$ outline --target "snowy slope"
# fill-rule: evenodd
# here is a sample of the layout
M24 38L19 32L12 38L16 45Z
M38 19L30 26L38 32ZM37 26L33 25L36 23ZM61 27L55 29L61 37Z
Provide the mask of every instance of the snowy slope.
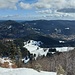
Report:
M43 71L39 72L35 70L26 68L22 68L12 69L0 68L0 75L56 75L56 72L49 72Z
M12 62L13 61L9 59L11 58L6 57L4 58L0 58L0 63L1 65L0 66L5 64L5 62L9 64L6 65L9 65L7 66L11 68L13 64L14 65Z
M28 51L33 54L36 54L38 58L38 55L41 55L39 56L44 55L46 56L49 50L49 48L44 48L39 47L41 43L42 44L44 44L40 41L29 40L31 41L29 42L30 41L24 42L24 47L27 48ZM74 49L74 47L56 47L56 49L55 47L56 51L62 52L69 51ZM45 51L43 50L45 49Z
M58 47L57 46L56 51L62 52L66 52L74 49L74 47Z
M34 60L35 58L35 60L40 56L44 56L42 55L47 56L48 53L50 53L54 54L56 51L61 52L66 52L74 49L74 47L61 47L49 48L41 48L40 45L42 44L44 44L40 41L28 40L30 41L24 42L24 46L30 53L34 55L35 54ZM23 59L24 61L24 63L26 63L31 59L28 58L27 60ZM55 49L55 52L52 52L52 49ZM49 52L49 49L51 49L51 52Z
M38 47L42 44L44 44L40 41L39 41L29 40L31 41L24 42L24 47L27 48L27 49L30 53L34 55L35 53L36 55L35 60L38 56L42 56L42 55L46 56L49 50L49 48L46 48L44 51L44 48Z

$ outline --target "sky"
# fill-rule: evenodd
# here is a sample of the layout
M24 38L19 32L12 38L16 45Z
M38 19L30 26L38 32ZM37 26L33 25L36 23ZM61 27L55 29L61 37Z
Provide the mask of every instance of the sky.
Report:
M37 20L41 19L50 20L75 20L75 0L0 0L0 20Z

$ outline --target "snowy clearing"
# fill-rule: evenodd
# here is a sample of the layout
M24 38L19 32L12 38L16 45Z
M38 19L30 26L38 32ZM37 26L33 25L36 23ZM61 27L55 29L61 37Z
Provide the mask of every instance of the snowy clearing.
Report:
M39 72L33 69L26 68L22 68L12 69L13 68L9 69L5 68L0 68L0 75L56 75L56 72L49 72L43 71Z
M30 53L34 55L35 53L36 55L35 59L39 56L44 56L42 55L46 56L49 50L49 48L46 48L45 52L44 49L45 48L38 47L42 44L44 44L40 41L39 41L29 40L31 41L24 42L24 44L25 46L23 47L27 48L27 49Z
M74 49L74 47L58 47L57 46L56 51L62 52L66 52Z
M42 56L40 55L45 55L46 56L49 50L49 48L43 48L39 47L41 44L44 44L40 41L28 40L30 41L24 42L24 47L27 48L28 51L32 54L36 54L36 58L39 56L37 55ZM74 47L56 47L56 49L55 47L56 51L62 52L69 51L74 49ZM64 41L59 41L62 42L64 43ZM45 49L45 51L43 50Z

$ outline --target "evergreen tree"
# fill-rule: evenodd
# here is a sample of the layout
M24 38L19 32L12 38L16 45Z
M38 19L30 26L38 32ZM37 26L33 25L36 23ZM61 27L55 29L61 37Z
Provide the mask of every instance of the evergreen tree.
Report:
M22 55L20 47L18 45L17 50L17 58L16 62L18 67L21 67L22 63Z
M10 57L13 61L14 62L16 63L18 67L21 67L22 63L22 55L21 50L19 46L17 48L16 45L15 46L14 42L11 43L10 52Z
M10 58L14 60L15 60L15 56L17 52L17 50L16 45L12 42L11 41L10 52Z

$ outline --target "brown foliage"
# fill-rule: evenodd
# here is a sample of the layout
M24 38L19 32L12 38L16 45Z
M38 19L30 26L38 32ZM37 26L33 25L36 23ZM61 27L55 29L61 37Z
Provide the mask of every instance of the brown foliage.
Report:
M73 51L64 52L59 54L54 54L54 55L49 57L39 58L35 61L32 61L32 62L33 65L30 64L32 63L30 63L26 64L26 66L26 67L30 67L28 66L27 65L29 65L33 66L31 67L34 68L34 63L35 65L36 63L36 62L40 64L41 65L43 70L48 71L52 71L56 72L56 67L60 64L68 75L75 75L75 50L71 50Z

